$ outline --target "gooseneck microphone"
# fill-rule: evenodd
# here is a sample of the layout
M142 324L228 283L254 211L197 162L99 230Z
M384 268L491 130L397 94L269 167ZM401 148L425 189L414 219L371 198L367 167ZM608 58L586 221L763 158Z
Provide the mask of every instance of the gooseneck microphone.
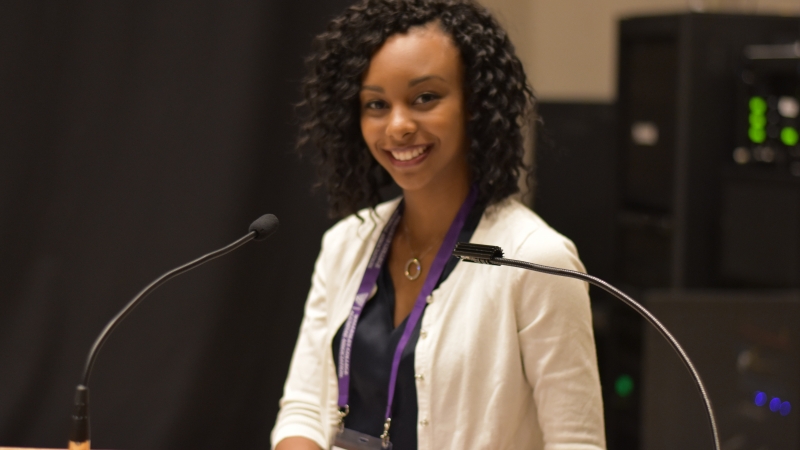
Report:
M713 438L715 449L720 450L720 444L716 422L710 399L698 372L686 353L672 334L647 309L630 297L615 287L601 279L581 272L504 258L502 249L496 246L459 242L453 251L453 255L464 261L468 262L501 266L510 266L560 276L578 279L592 284L599 287L608 292L632 308L649 322L667 341L676 352L691 375L699 391L705 406Z
M272 234L277 230L279 223L277 217L271 214L267 214L260 217L251 224L247 234L234 242L220 249L213 251L194 260L165 273L147 286L132 299L115 317L111 319L94 342L88 355L84 368L82 380L76 389L69 441L69 450L90 450L89 399L88 383L95 360L100 349L111 333L128 314L150 293L169 280L175 277L232 251L252 240L260 241Z

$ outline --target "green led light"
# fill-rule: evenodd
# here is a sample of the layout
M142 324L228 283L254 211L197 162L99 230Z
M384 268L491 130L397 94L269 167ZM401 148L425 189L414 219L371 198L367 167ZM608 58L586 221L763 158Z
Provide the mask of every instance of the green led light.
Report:
M623 374L616 379L615 386L615 390L617 394L621 397L625 398L632 394L634 387L634 383L632 377L626 374Z
M780 137L782 142L787 146L793 146L797 144L800 137L797 130L792 127L784 127L781 131Z
M767 120L766 116L762 114L752 113L749 117L749 123L752 128L759 128L763 129L766 126Z
M750 128L748 134L751 141L759 144L764 142L766 138L766 131L762 128Z
M767 109L767 102L763 98L758 96L755 96L750 99L749 104L750 110L752 113L761 114L765 113Z

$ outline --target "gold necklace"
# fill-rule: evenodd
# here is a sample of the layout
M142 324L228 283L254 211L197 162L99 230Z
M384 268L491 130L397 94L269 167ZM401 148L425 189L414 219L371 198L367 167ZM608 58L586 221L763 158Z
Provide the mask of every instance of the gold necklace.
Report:
M412 256L405 264L405 271L404 273L407 279L411 281L418 279L422 271L421 260L433 247L433 243L418 257L413 256L416 252L411 245L410 234L407 226L404 221L403 225L404 229L404 236ZM414 270L412 273L412 267Z

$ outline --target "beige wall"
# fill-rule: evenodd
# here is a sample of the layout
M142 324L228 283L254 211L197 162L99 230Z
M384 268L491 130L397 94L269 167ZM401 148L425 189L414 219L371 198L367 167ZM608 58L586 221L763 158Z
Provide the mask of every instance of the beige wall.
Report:
M800 0L478 0L491 10L508 30L539 98L545 100L612 101L616 94L616 22L621 17L633 15L694 10L792 14L800 16Z

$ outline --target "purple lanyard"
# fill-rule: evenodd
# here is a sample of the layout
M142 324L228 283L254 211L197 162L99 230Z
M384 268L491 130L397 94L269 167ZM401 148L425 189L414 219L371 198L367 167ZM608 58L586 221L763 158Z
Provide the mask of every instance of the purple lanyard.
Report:
M371 256L364 274L352 308L344 327L339 354L338 374L339 394L338 405L342 411L348 408L350 376L350 359L355 329L364 305L376 282L391 245L391 241L401 218L402 202L392 215L382 231ZM409 315L402 335L394 352L390 377L386 414L385 419L390 420L396 382L401 356L417 323L420 319L427 303L427 298L434 289L452 252L462 228L477 198L477 189L473 186L452 223L440 247L413 308Z

